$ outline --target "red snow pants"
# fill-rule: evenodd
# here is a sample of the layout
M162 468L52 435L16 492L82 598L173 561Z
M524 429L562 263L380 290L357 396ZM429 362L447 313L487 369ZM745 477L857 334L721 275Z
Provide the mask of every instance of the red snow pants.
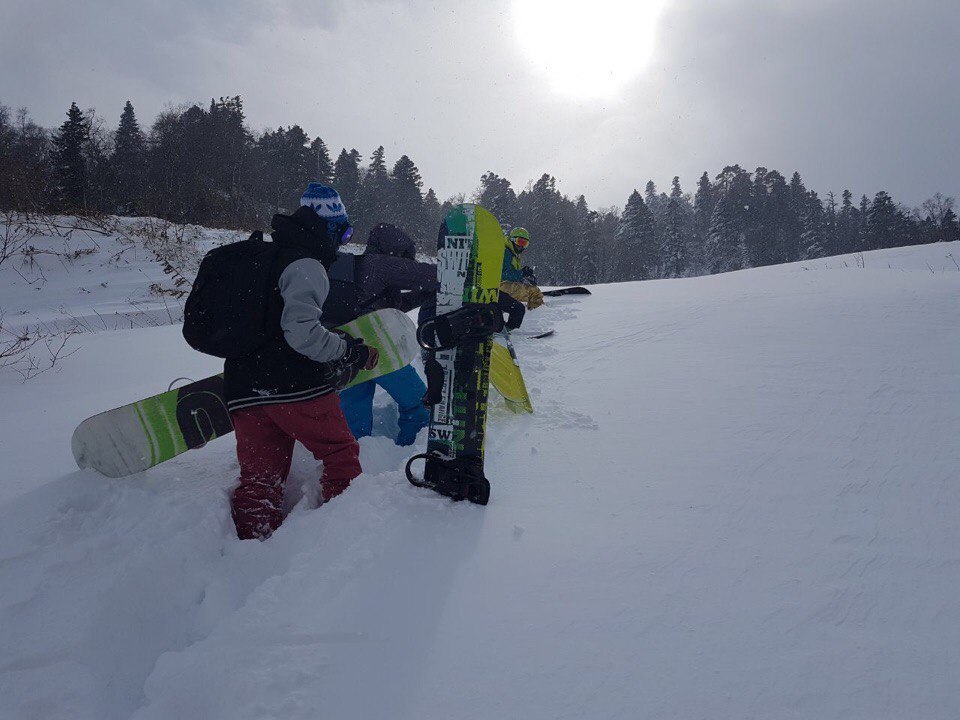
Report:
M359 446L350 431L341 409L338 394L331 393L315 399L293 403L258 406L235 411L232 415L237 441L237 453L240 466L239 485L231 496L232 515L239 539L268 538L284 520L282 505L285 481L290 470L295 442L299 441L324 465L321 483L323 500L327 501L343 492L361 471L359 460Z

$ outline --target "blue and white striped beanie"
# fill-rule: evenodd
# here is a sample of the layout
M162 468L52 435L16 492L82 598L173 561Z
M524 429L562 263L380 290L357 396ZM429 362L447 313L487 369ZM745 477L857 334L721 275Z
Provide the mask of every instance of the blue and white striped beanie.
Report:
M342 224L349 223L349 219L344 205L337 191L333 188L320 183L311 182L301 197L301 206L311 207L321 218L326 219L329 223Z

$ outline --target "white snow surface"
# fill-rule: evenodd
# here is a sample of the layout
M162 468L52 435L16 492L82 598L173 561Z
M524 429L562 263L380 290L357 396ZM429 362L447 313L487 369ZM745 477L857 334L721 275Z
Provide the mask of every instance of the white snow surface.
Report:
M31 223L40 232L29 239L28 244L33 250L22 259L11 259L0 266L0 299L4 325L12 329L37 328L52 331L67 329L88 332L158 326L182 321L183 295L190 285L175 286L176 277L164 272L161 256L170 259L178 272L192 282L204 252L220 245L249 237L250 233L171 224L152 218L103 217L100 221L52 215ZM360 253L364 246L353 244L343 247L347 252ZM0 221L0 239L8 227Z
M314 510L316 465L306 453L297 455L288 492L291 515L270 541L238 541L234 535L227 500L238 473L232 436L135 476L115 481L74 467L69 447L73 427L89 415L164 389L173 378L210 375L219 363L188 350L175 325L86 333L74 339L80 350L26 384L9 371L0 380L0 719L339 718L543 718L895 718L954 719L960 716L960 274L960 243L867 253L703 278L595 286L591 297L556 298L528 315L527 328L555 328L552 338L516 341L536 414L514 415L492 394L485 468L493 489L488 507L457 503L407 484L401 468L413 450L396 448L388 438L396 413L378 396L377 436L360 441L365 472L342 497ZM64 273L51 290L27 290L3 279L2 307L96 316L67 291L76 281Z

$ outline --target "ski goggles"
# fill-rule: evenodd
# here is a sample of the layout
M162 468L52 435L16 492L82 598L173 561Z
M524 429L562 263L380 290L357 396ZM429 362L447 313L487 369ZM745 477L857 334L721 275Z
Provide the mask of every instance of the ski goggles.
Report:
M349 242L352 238L354 230L352 225L347 225L339 239L339 245L343 245Z
M522 250L526 248L529 244L529 239L522 237L511 238L516 247Z

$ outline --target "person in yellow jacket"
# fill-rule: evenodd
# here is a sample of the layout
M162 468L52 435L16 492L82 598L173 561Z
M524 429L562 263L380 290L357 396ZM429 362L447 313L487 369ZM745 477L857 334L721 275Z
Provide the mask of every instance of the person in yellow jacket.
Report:
M523 227L515 227L505 238L505 247L500 290L512 296L515 300L525 303L527 308L531 310L543 305L543 294L532 279L532 271L523 265L520 256L524 250L528 247L530 240L529 232Z

